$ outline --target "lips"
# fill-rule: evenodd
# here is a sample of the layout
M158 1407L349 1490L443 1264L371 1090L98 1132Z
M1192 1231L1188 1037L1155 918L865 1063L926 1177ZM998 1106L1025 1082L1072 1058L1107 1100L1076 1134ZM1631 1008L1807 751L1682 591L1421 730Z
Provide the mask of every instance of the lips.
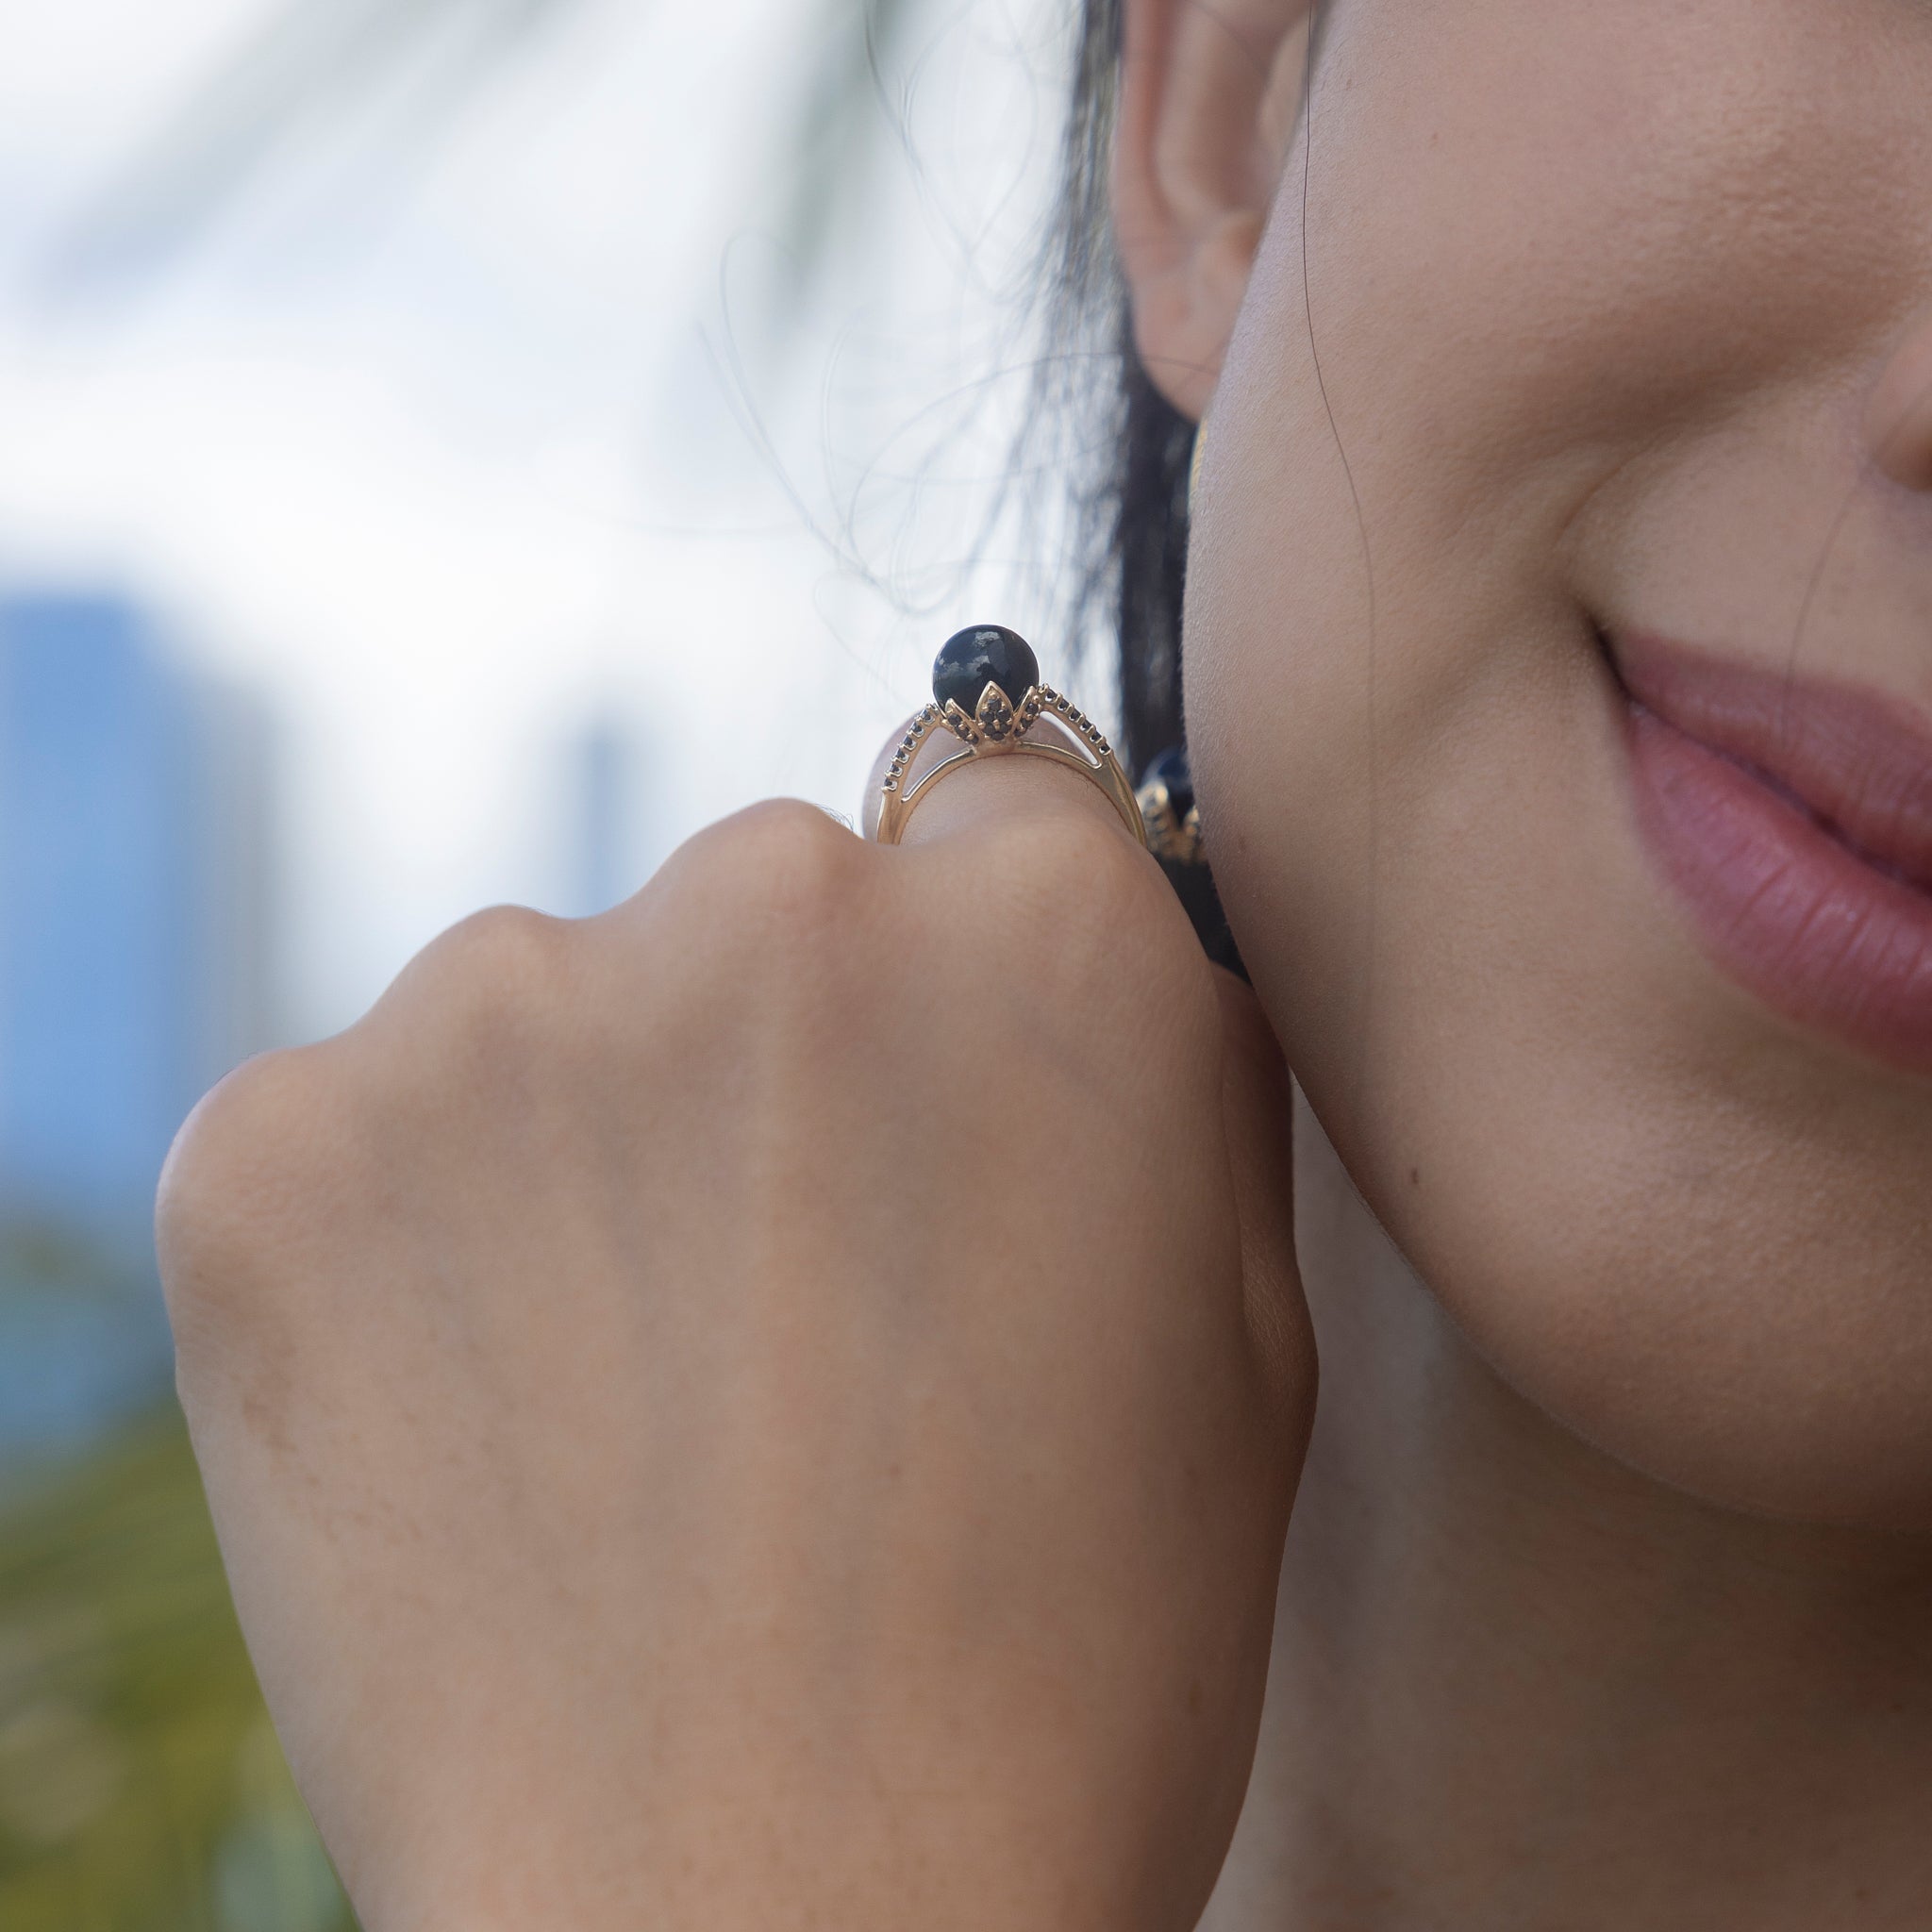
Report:
M1651 858L1688 910L1707 950L1724 972L1779 1012L1909 1073L1932 1074L1932 721L1875 692L1746 667L1645 634L1613 640L1608 655L1628 700L1626 723L1638 829Z

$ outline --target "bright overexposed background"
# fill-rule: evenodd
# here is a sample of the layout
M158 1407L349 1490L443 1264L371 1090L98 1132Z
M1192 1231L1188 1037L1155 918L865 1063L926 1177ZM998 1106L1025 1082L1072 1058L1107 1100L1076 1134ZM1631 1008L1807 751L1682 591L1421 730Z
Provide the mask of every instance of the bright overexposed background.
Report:
M635 754L621 871L636 879L695 826L760 794L788 791L849 812L872 749L916 700L938 639L982 611L1028 628L1052 596L1052 557L1007 543L976 578L959 575L1023 395L1027 344L1017 310L1055 153L1069 9L1049 0L907 0L870 42L858 0L583 0L546 7L444 0L407 32L371 25L413 9L341 0L275 40L288 0L11 0L0 12L0 580L113 582L163 612L181 651L262 695L276 727L277 1033L306 1038L353 1018L420 943L471 907L508 897L575 911L572 735L601 724Z
M195 1091L246 1051L320 1037L355 1018L423 942L472 908L508 899L581 914L626 894L692 829L758 796L788 791L852 815L874 748L924 694L933 649L960 624L996 618L1032 635L1050 676L1068 677L1062 523L1044 495L1001 495L1041 341L1028 306L1058 154L1074 0L0 0L0 1924L8 1932L343 1932L349 1918L254 1690L173 1391L145 1216L162 1149ZM1104 718L1108 698L1091 675L1073 687Z

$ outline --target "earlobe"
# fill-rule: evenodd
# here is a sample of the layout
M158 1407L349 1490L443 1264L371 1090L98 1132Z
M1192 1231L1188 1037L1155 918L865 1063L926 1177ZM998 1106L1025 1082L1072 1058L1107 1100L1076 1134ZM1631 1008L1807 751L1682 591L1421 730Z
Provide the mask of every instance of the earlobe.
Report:
M1198 421L1211 396L1298 119L1307 41L1316 0L1124 0L1124 42L1112 176L1115 232L1133 314L1136 346L1151 378L1175 408Z

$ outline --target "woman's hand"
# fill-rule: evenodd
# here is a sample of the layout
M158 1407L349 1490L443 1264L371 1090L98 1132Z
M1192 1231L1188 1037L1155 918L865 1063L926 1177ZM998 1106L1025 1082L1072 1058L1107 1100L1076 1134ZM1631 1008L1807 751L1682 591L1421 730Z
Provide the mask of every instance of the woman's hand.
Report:
M625 908L582 924L498 910L432 944L362 1022L333 1041L252 1062L204 1102L170 1159L159 1221L182 1392L253 1658L299 1780L370 1932L829 1927L1120 1928L1192 1925L1231 1835L1252 1758L1281 1546L1311 1410L1315 1367L1292 1262L1285 1074L1247 991L1206 963L1166 885L1092 787L1017 758L950 778L922 808L906 848L871 846L806 805L767 804L701 833Z

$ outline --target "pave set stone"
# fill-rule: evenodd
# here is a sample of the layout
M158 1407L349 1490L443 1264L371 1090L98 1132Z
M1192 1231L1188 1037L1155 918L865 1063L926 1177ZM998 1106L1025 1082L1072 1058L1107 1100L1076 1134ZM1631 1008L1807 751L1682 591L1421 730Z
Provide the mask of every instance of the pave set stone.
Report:
M1037 658L1024 638L1001 625L977 625L957 633L941 648L934 664L933 701L917 713L894 752L881 785L887 794L902 791L908 771L928 733L941 723L971 749L1006 746L1019 740L1048 708L1099 758L1111 750L1106 738L1065 696L1040 682Z
M943 714L935 713L962 742L975 749L983 743L1004 744L1024 736L1032 724L1047 710L1053 711L1075 737L1102 756L1111 749L1107 738L1068 698L1046 686L1037 684L1030 687L1015 711L994 686L982 694L975 715L969 716L955 704L949 704Z
M1066 698L1048 687L1041 687L1039 693L1044 704L1050 704L1056 712L1063 717L1072 730L1098 754L1105 755L1110 751L1109 743L1097 727Z
M904 774L924 738L940 717L938 707L929 704L917 714L895 751L882 783L882 790L889 793L898 791Z

